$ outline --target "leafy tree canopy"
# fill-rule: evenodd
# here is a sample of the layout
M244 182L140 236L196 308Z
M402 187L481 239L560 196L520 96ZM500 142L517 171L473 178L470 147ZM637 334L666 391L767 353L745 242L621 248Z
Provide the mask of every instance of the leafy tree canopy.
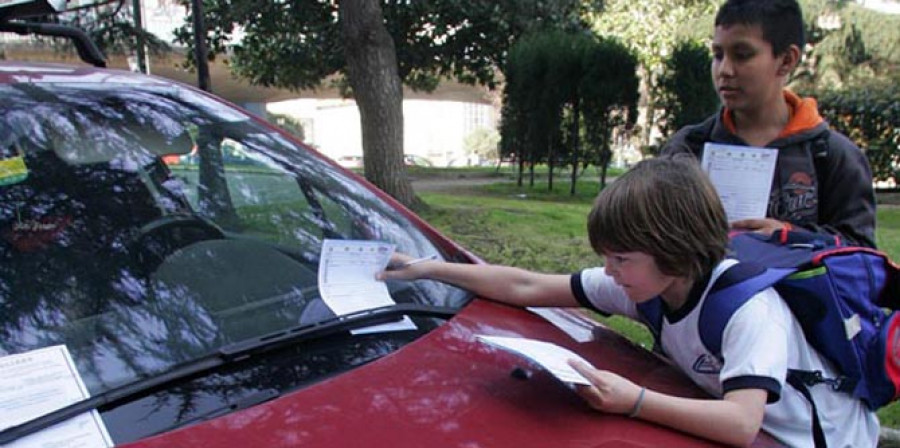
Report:
M138 29L135 22L131 2L126 0L95 0L81 3L77 6L68 5L64 11L58 13L23 18L27 21L43 23L58 23L75 27L85 31L104 54L131 54L137 46L138 39L142 40L150 54L160 54L171 50L170 45L145 29ZM64 49L71 48L73 44L67 39L50 39L39 36L31 36L35 41Z
M636 72L637 59L625 46L613 38L597 38L586 33L569 33L555 31L531 34L520 40L512 48L506 73L507 81L504 90L504 107L501 127L503 155L515 157L519 163L519 184L521 185L525 163L529 164L532 184L534 163L546 162L551 167L548 188L552 189L553 169L560 161L572 165L571 193L574 194L578 167L582 164L593 164L603 169L602 182L611 156L611 138L615 127L633 124L638 94L638 82Z
M627 45L637 54L640 63L652 71L658 70L677 42L683 36L703 27L707 36L711 35L712 27L708 19L720 4L721 0L658 0L644 1L622 0L608 0L603 8L592 16L593 28L599 35L614 36Z
M101 50L109 54L132 54L140 37L151 54L160 54L171 50L170 45L145 29L137 28L134 18L132 3L125 0L94 3L96 6L88 8L78 8L62 15L62 19L81 29L85 29Z
M498 146L500 138L499 134L495 129L477 128L464 138L464 146L469 154L473 154L483 159L496 160L499 156Z
M836 88L852 85L860 85L875 82L896 80L900 62L900 17L871 10L848 1L812 0L801 0L807 25L807 34L810 45L803 65L792 82L796 89L813 89L817 87Z
M497 81L496 70L503 65L509 48L517 37L530 30L548 27L575 29L587 27L583 19L591 9L599 7L599 0L501 0L488 2L459 0L389 0L383 4L386 25L396 48L399 74L404 83L417 90L432 91L442 78L451 77L467 83L479 83L494 87ZM338 26L340 2L331 0L305 1L205 0L206 23L211 32L210 54L227 54L234 72L256 84L295 89L315 88L328 77L346 88L343 76L346 64L340 27ZM186 24L177 31L177 41L191 46L191 27Z
M302 123L298 120L289 115L267 112L266 117L267 121L275 124L302 141L304 141L306 132Z
M661 122L660 127L663 135L669 136L684 126L697 123L716 111L719 106L719 100L711 82L710 69L712 57L707 46L696 41L686 40L677 43L671 55L665 62L665 68L659 80L660 92Z

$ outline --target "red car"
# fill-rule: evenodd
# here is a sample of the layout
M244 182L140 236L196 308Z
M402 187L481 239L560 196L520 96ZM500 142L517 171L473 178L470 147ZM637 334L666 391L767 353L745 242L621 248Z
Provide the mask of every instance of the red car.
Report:
M394 305L337 317L321 299L317 278L323 239L382 240L409 254L470 263L481 261L367 182L265 122L214 96L159 78L96 68L0 61L0 376L39 349L64 347L85 396L55 411L19 418L9 411L0 423L0 445L16 441L25 445L51 435L75 416L91 415L113 445L139 447L701 447L715 444L639 420L593 411L573 392L532 363L475 341L478 334L530 338L552 342L576 352L598 367L612 370L652 389L694 398L704 395L665 361L574 311L565 316L594 333L595 341L579 342L542 316L475 297L463 290L430 281L388 283ZM405 316L416 324L413 330L372 333L351 332ZM0 386L0 402L9 409L27 408ZM32 370L26 396L33 383L48 380ZM774 443L761 436L760 446Z

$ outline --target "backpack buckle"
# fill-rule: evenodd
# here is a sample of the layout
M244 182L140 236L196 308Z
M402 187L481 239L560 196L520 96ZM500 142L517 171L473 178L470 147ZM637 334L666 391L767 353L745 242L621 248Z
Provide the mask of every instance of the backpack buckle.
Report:
M822 382L830 386L833 391L844 391L844 386L846 382L842 376L838 378L823 378Z
M842 376L835 378L826 378L820 370L812 371L790 370L788 375L793 376L802 382L806 387L814 386L818 384L825 384L835 391L844 391L847 384L846 378Z

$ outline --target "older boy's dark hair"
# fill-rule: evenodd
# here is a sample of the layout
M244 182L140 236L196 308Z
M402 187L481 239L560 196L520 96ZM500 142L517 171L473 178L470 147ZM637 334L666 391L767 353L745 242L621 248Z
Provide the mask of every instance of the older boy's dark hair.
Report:
M726 27L737 24L752 26L758 25L762 28L763 38L772 45L774 55L780 55L793 44L799 48L802 54L805 43L805 34L803 17L801 8L796 0L727 0L718 10L715 20L715 26L722 26Z
M725 257L729 228L724 209L714 187L693 156L683 155L662 156L640 162L601 191L596 199L588 220L588 234L593 250L601 256L605 252L641 252L651 255L662 273L667 275L697 279L710 272Z

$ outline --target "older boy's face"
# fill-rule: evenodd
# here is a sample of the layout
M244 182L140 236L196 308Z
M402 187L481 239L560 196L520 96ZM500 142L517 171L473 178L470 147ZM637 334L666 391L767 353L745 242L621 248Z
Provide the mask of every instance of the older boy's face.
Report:
M630 300L639 303L649 300L664 293L672 287L675 278L664 274L660 271L654 259L651 255L641 252L604 252L606 274L612 277L616 283L623 288Z
M713 57L712 68L712 77L718 94L724 106L733 111L751 113L763 110L772 101L780 101L782 97L782 89L785 76L779 73L781 58L774 56L771 44L764 39L762 29L759 25L750 26L736 24L726 27L716 26L712 46Z

